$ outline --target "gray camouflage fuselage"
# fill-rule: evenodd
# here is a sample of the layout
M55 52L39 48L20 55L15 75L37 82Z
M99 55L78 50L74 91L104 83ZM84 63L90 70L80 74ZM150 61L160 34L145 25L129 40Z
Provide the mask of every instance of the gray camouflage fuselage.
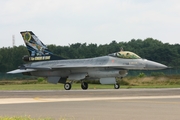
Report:
M61 60L45 61L26 64L24 66L27 68L33 69L37 69L39 70L30 72L31 75L36 76L48 77L52 76L61 77L67 77L73 74L79 74L83 73L83 75L81 79L99 78L118 77L123 77L127 75L127 70L157 70L166 68L166 66L159 63L158 63L144 59L128 59L118 58L110 56L101 56L103 57L98 57L86 59L79 59ZM77 80L78 79L69 77L73 80Z

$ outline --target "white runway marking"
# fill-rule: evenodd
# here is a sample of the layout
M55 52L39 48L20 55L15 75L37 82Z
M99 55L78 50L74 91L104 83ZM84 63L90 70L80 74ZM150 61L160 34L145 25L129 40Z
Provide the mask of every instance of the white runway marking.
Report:
M35 103L50 102L67 102L82 101L94 101L109 100L134 100L149 99L165 99L176 98L180 98L180 96L138 96L140 97L136 96L138 97L102 97L86 98L10 98L0 99L0 104L11 104L26 103Z

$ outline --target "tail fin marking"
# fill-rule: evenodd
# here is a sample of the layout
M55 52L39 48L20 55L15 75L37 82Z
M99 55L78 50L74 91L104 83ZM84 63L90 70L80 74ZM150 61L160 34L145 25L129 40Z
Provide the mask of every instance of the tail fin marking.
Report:
M53 53L49 51L46 45L40 40L39 39L32 31L22 31L24 32L20 32L22 36L27 48L29 52L30 56L25 56L23 59L26 61L35 61L50 60L57 60L64 59L64 58L54 55Z

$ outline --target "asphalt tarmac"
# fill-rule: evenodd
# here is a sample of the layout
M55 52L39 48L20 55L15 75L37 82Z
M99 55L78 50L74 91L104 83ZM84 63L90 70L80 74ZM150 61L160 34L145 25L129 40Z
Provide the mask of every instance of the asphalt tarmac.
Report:
M34 118L52 118L56 120L62 119L69 120L180 120L180 88L175 88L173 89L121 89L117 90L113 89L97 90L72 90L68 91L62 90L51 90L29 91L0 91L0 116L30 116Z

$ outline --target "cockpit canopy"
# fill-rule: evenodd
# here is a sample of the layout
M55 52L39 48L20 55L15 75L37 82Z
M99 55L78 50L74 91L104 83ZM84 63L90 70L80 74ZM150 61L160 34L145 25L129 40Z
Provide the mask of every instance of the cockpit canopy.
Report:
M141 59L141 57L140 57L136 54L132 52L128 51L120 51L120 52L109 54L109 56L118 57L118 58L131 59Z

